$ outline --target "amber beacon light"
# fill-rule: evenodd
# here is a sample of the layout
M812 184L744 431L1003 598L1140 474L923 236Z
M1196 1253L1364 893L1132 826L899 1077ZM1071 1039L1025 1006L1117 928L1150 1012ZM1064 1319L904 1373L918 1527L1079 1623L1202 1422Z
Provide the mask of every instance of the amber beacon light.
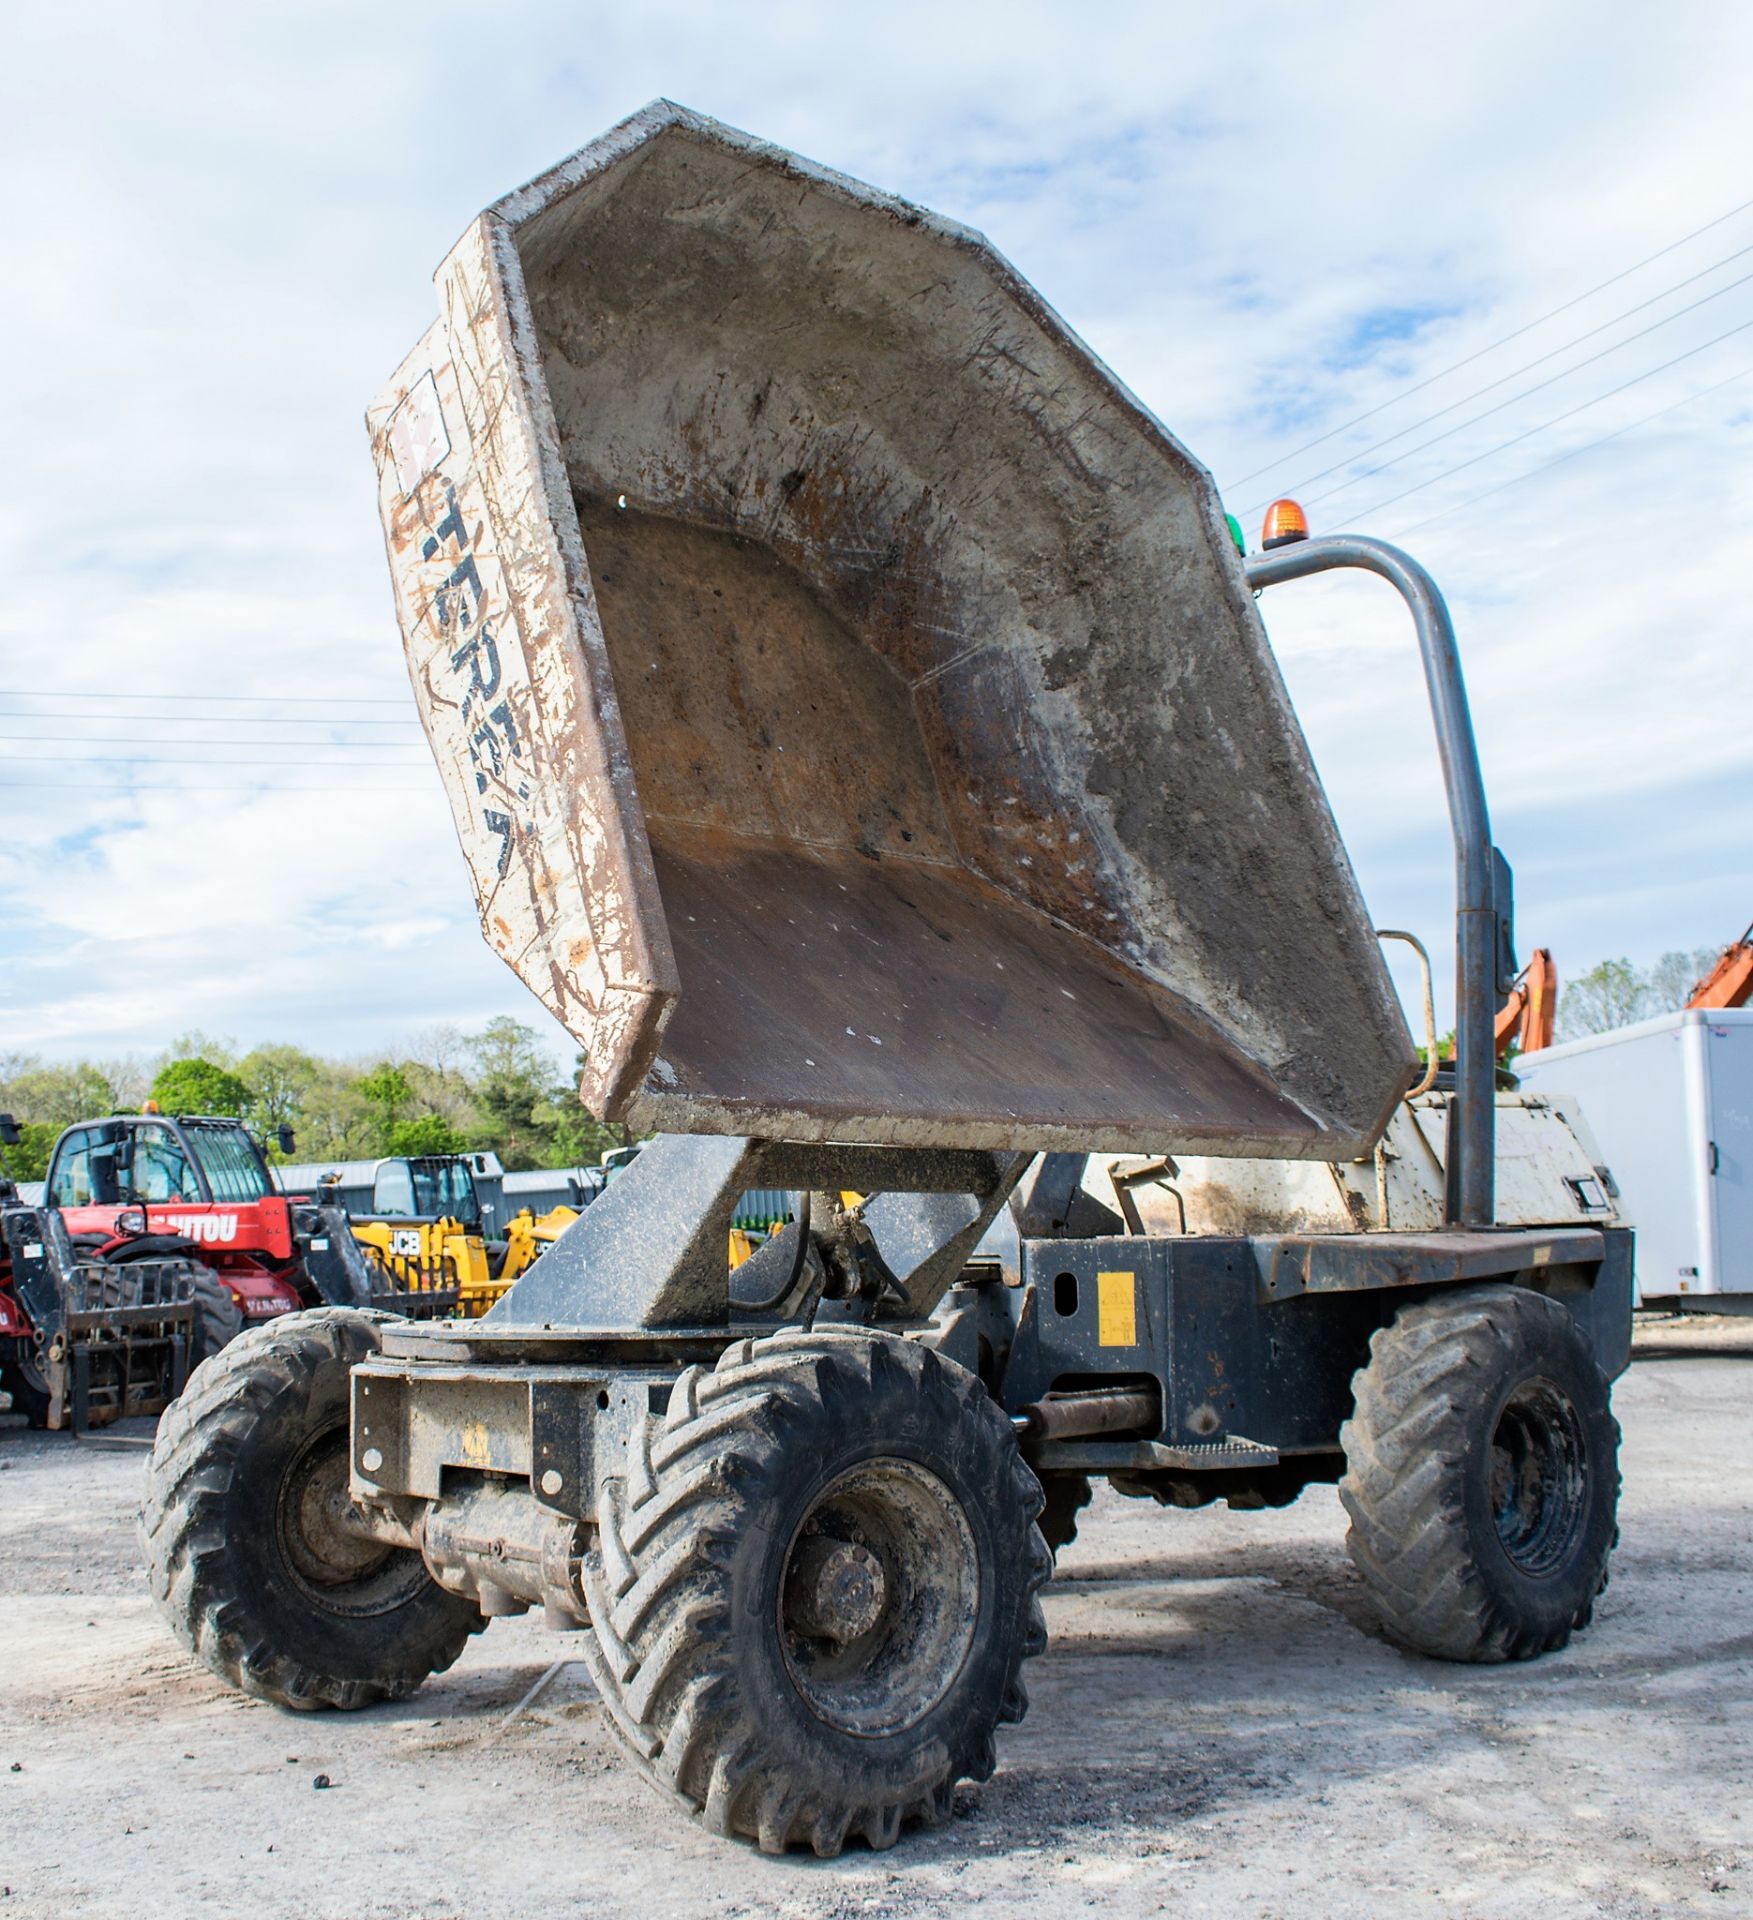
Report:
M1309 538L1309 527L1306 514L1300 504L1293 499L1283 498L1273 502L1266 511L1262 531L1262 546L1264 550L1270 550Z

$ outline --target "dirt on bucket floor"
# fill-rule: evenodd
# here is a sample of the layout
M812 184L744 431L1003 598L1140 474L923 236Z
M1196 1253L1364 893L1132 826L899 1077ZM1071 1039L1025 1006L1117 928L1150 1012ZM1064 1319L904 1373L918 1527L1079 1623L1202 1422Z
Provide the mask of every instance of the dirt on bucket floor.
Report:
M1032 1713L1001 1742L999 1774L959 1793L953 1820L886 1853L776 1860L705 1835L639 1780L620 1754L570 1642L527 1620L499 1621L409 1703L353 1715L294 1716L238 1697L181 1654L146 1600L132 1532L144 1450L0 1429L0 1917L246 1915L252 1920L522 1920L526 1916L826 1916L1074 1913L1568 1920L1570 1916L1753 1915L1753 1321L1648 1326L1615 1401L1625 1431L1622 1542L1594 1626L1562 1654L1518 1667L1460 1668L1404 1656L1371 1634L1331 1488L1276 1514L1169 1513L1101 1491L1045 1600L1052 1645L1031 1668Z

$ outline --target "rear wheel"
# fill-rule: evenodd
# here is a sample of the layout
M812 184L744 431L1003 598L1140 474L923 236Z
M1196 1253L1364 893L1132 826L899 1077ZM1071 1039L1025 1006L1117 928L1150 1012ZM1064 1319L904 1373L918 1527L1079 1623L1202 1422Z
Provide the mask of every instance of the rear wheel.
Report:
M733 1345L712 1371L690 1368L675 1384L666 1416L634 1433L625 1480L608 1482L599 1509L599 1550L586 1561L595 1678L614 1723L649 1775L721 1833L754 1837L767 1852L808 1844L820 1855L838 1854L849 1833L886 1848L909 1821L942 1819L959 1780L993 1772L996 1727L1027 1710L1020 1664L1046 1644L1037 1595L1051 1564L1034 1522L1041 1496L1005 1418L974 1376L919 1344L877 1333L791 1333Z
M1040 1481L1045 1499L1038 1525L1048 1548L1056 1560L1060 1552L1074 1541L1077 1535L1080 1514L1090 1503L1092 1492L1088 1476L1080 1472L1061 1470L1041 1473Z
M1563 1305L1527 1289L1499 1285L1454 1292L1408 1308L1372 1339L1370 1360L1355 1382L1355 1412L1341 1434L1348 1467L1339 1491L1351 1521L1347 1544L1393 1639L1416 1651L1448 1660L1488 1662L1527 1658L1561 1647L1591 1619L1616 1535L1618 1428L1609 1406L1609 1387L1579 1326Z
M242 1334L202 1368L160 1423L140 1522L153 1598L179 1638L214 1672L249 1695L299 1710L360 1707L405 1696L453 1662L484 1621L475 1606L437 1586L418 1552L373 1542L350 1523L348 1402L350 1368L378 1349L377 1316L331 1308L279 1317Z

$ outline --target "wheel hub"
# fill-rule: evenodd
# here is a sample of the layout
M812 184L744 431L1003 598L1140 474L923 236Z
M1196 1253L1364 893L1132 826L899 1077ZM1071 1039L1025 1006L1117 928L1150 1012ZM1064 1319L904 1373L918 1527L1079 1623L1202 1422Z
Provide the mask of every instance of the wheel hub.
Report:
M1489 1494L1499 1539L1507 1558L1524 1574L1537 1578L1551 1574L1566 1562L1586 1508L1586 1460L1581 1421L1570 1397L1548 1379L1531 1379L1517 1384L1502 1408L1492 1437Z
M351 1498L346 1433L344 1429L309 1448L288 1477L281 1504L281 1539L294 1573L314 1587L331 1588L355 1582L386 1560L392 1550L361 1532L358 1511Z
M791 1538L779 1596L781 1642L788 1671L802 1698L819 1718L845 1732L874 1737L903 1731L925 1717L949 1692L970 1652L980 1602L978 1560L971 1527L960 1503L942 1479L914 1461L879 1457L837 1475L816 1497Z
M792 1621L801 1631L844 1645L873 1630L879 1622L887 1599L888 1588L881 1561L871 1550L855 1542L831 1540L817 1533L800 1543L793 1578L797 1584L792 1603Z

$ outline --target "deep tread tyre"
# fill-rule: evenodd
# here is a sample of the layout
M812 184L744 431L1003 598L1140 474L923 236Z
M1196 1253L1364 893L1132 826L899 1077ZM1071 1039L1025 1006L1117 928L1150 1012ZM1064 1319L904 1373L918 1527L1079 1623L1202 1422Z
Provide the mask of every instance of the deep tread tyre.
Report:
M1092 1495L1091 1482L1086 1474L1068 1470L1045 1472L1040 1477L1044 1498L1044 1505L1037 1523L1047 1546L1056 1561L1061 1551L1077 1539L1080 1513L1089 1505Z
M140 1235L118 1243L102 1232L73 1236L74 1248L88 1257L101 1258L107 1266L126 1266L141 1262L187 1257L194 1265L195 1242L178 1234L156 1234ZM100 1252L107 1244L109 1251Z
M197 1365L219 1353L241 1334L245 1323L243 1311L230 1289L213 1270L197 1264L192 1267L195 1320L189 1360L191 1374Z
M650 1778L721 1834L752 1837L769 1853L800 1844L834 1856L851 1834L883 1849L910 1823L945 1818L958 1780L992 1774L997 1726L1027 1711L1021 1663L1046 1645L1038 1594L1052 1563L1034 1521L1042 1499L1006 1419L973 1375L919 1343L874 1332L791 1332L732 1345L713 1369L690 1368L676 1381L663 1419L648 1418L631 1438L625 1479L607 1482L599 1507L597 1545L583 1569L593 1622L586 1653L612 1722ZM841 1610L822 1616L824 1594Z
M1493 1662L1529 1658L1561 1647L1590 1620L1616 1537L1618 1427L1609 1405L1609 1387L1579 1326L1563 1305L1525 1288L1495 1284L1456 1291L1408 1308L1371 1339L1371 1359L1355 1380L1355 1411L1340 1435L1348 1464L1338 1491L1351 1521L1347 1544L1395 1642L1417 1652L1452 1661Z
M186 1392L161 1419L141 1515L141 1534L153 1597L175 1633L211 1670L247 1694L294 1710L352 1709L407 1696L432 1674L449 1667L484 1621L474 1605L438 1587L418 1554L320 1530L324 1512L345 1497L350 1369L377 1349L380 1314L326 1307L276 1318L246 1330L192 1375Z

